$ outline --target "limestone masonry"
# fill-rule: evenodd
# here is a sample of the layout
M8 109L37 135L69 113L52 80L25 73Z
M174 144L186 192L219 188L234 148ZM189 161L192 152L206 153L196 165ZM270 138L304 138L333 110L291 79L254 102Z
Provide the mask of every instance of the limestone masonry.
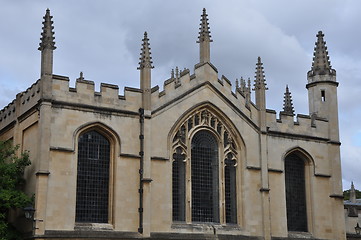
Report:
M263 64L259 56L256 62L254 83L241 77L233 93L231 83L224 75L220 76L210 57L211 34L206 12L203 8L198 39L200 54L194 69L172 70L171 77L164 82L164 90L160 91L158 86L152 87L151 74L153 66L148 35L144 32L138 69L140 73L140 89L126 87L121 94L117 85L102 83L99 92L94 91L94 82L85 79L82 73L77 80L75 88L69 87L69 77L53 74L53 53L55 46L52 17L48 9L45 14L39 49L41 53L41 77L36 82L0 111L0 140L11 141L21 149L30 151L32 165L26 169L26 192L30 195L35 194L35 210L34 230L22 214L14 215L13 220L21 229L37 239L263 239L345 239L345 225L341 178L336 71L331 67L323 32L318 32L311 69L307 74L306 89L308 93L309 113L295 115L289 86L267 86ZM284 108L279 114L266 108L266 87L285 87ZM251 99L251 94L255 94L255 103Z

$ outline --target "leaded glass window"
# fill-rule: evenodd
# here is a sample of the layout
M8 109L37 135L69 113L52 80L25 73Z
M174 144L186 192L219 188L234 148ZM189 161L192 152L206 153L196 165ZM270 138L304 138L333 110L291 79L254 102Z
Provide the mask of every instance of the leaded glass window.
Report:
M288 231L307 232L307 214L306 203L305 180L305 164L303 159L294 153L287 156L285 160L285 175L286 195L287 221Z
M203 130L196 133L192 140L191 158L192 198L192 221L197 222L219 222L218 189L218 144L216 139L213 134L205 130Z
M216 222L237 224L237 176L238 148L234 134L230 130L223 120L213 112L206 108L200 108L184 119L175 130L172 143L172 211L173 221L212 222Z
M234 156L230 153L229 153L225 161L225 201L226 223L237 223L237 216L236 197L236 162L233 157Z
M109 187L110 148L110 142L102 135L98 132L93 130L85 133L79 137L78 146L77 182L76 203L76 222L108 223L108 209Z
M182 154L181 148L177 148L176 153L174 153L173 158L174 159L172 167L172 187L173 185L172 192L173 208L172 212L173 216L173 221L185 221L185 165L184 158L186 158Z

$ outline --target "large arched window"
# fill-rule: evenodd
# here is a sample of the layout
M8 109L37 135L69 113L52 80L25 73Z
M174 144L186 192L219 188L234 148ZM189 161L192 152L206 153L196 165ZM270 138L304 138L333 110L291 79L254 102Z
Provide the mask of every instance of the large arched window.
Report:
M306 193L305 182L305 161L296 153L292 153L287 155L285 159L285 177L286 197L287 221L288 231L308 232L307 221Z
M172 205L173 221L198 222L216 222L237 224L237 193L236 189L237 179L237 164L239 155L235 141L235 136L227 126L228 125L214 113L205 108L200 108L184 119L176 130L173 136L172 151L173 151L172 174Z
M109 201L109 179L110 157L110 141L101 134L94 130L81 134L78 141L78 153L77 176L76 207L76 222L108 223Z
M218 144L216 139L213 134L206 130L203 130L196 133L192 140L191 147L191 179L192 183L191 187L192 191L192 221L197 222L219 222L219 190L218 183L219 179L218 175Z

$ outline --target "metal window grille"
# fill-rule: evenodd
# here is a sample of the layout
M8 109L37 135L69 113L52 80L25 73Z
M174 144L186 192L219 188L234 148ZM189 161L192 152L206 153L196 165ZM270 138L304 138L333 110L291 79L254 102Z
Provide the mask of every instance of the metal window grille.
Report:
M228 154L227 159L225 161L226 164L225 169L225 203L226 219L226 223L237 223L237 214L236 193L236 173L235 160L232 160L232 154Z
M77 177L76 209L76 222L108 223L108 206L109 184L110 145L109 141L102 135L95 131L90 131L80 136L78 143L78 154Z
M191 192L192 194L192 221L197 222L219 222L218 190L218 146L216 138L209 131L203 130L196 133L192 140L191 148L191 174L192 182L191 184L192 188Z
M172 211L173 217L173 221L185 221L185 163L183 162L184 158L181 153L181 149L179 147L174 154L173 157L174 159L172 167L172 194L173 206Z
M286 195L287 221L288 231L292 231L307 232L307 217L305 185L305 165L303 160L299 156L295 154L291 154L286 157L285 162L285 173Z

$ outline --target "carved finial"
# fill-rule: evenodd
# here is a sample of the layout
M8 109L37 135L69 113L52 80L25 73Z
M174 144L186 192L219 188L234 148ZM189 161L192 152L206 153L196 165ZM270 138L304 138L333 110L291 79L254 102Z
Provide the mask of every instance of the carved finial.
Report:
M292 115L294 115L294 110L292 100L291 94L289 90L288 85L286 85L286 93L285 91L284 96L283 113L284 113Z
M138 69L150 68L154 68L155 67L151 64L153 63L152 60L149 44L149 40L147 36L147 32L145 32L144 35L140 56L140 60Z
M235 81L236 85L236 90L239 89L239 82L237 78L236 79L236 83Z
M178 66L176 66L175 73L175 84L176 86L180 84L180 79L179 81L180 73Z
M251 94L251 80L252 79L248 78L248 88L247 86L249 94Z
M47 8L45 16L43 18L44 20L42 29L43 31L41 34L42 37L40 38L41 42L40 42L38 50L43 51L41 50L47 49L54 50L56 49L54 39L55 39L53 29L55 28L52 26L53 22L52 20L53 16L50 15L50 10L48 9Z
M174 69L172 69L171 72L171 79L174 79L175 77L174 73Z
M79 78L76 79L78 80L84 80L83 73L81 70Z
M240 88L241 91L244 95L246 88L246 84L244 79L242 78L244 77L241 77Z
M311 71L313 75L324 75L329 73L330 74L335 74L335 70L333 70L330 62L326 45L326 43L324 40L324 34L320 30L316 36L317 38L316 44L315 42L314 54Z
M245 103L248 107L251 101L251 80L252 79L248 78L247 87L245 87L245 91L244 93L246 101Z
M179 76L179 70L178 66L176 66L175 72L175 76L178 80Z
M207 15L206 13L206 9L204 7L203 12L203 13L201 17L201 21L199 31L200 29L197 43L199 43L200 51L200 63L203 63L210 62L210 42L212 42L210 32Z
M356 193L355 188L353 182L351 182L350 196L350 200L352 203L356 203Z
M210 30L206 10L207 9L203 8L203 13L201 16L201 21L199 30L199 35L197 43L204 42L204 41L208 42L212 42L214 40L211 40Z
M261 57L258 57L258 61L256 65L256 72L254 86L254 90L260 89L264 89L267 90L269 89L265 86L267 85L266 82L263 67L263 63L261 61Z

